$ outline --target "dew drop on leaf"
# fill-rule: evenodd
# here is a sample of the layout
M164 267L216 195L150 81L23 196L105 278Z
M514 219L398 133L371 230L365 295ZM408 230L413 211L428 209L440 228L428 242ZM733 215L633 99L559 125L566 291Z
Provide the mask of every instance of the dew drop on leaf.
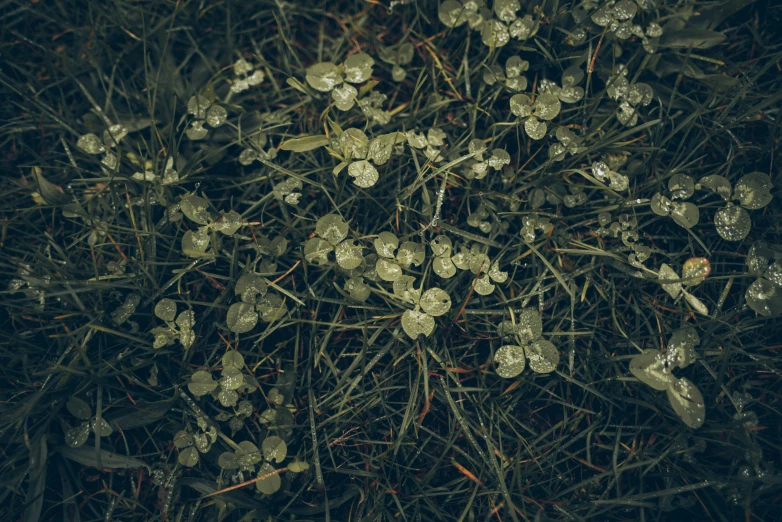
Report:
M399 240L396 235L391 232L385 231L380 233L374 242L375 249L379 256L386 258L392 258L395 256L395 252L399 244Z
M189 391L196 397L200 397L209 393L216 389L218 385L212 378L209 372L205 371L197 371L192 376L188 386Z
M406 310L402 316L401 322L403 329L409 337L415 340L420 335L429 336L434 331L435 325L434 319L426 313L415 310Z
M369 55L365 53L357 53L347 58L344 62L345 81L352 83L359 83L367 81L372 74L372 69L375 63L374 59Z
M176 314L177 306L175 302L170 299L164 298L157 303L154 309L155 315L162 320L168 322L173 322L175 318Z
M751 210L757 210L766 206L773 198L771 191L773 187L771 180L767 174L759 172L753 172L743 176L736 184L734 188L734 198L739 200L742 207Z
M515 332L523 343L530 343L540 338L542 334L542 321L540 315L535 310L528 308L521 310L516 326Z
M474 290L477 294L485 296L490 295L495 289L495 285L492 284L488 275L482 274L476 278L474 286Z
M359 267L363 261L363 258L361 253L362 249L361 245L356 245L354 241L350 240L345 240L338 244L335 249L336 260L339 266L347 270L351 270Z
M759 278L750 285L747 290L745 296L747 303L751 309L760 314L766 316L773 316L782 313L782 289L766 279Z
M194 467L198 463L199 457L198 451L195 447L191 446L184 449L179 453L178 460L179 464L186 467Z
M660 216L665 216L669 215L672 209L672 203L669 198L657 192L652 198L650 203L650 207L652 211L656 214Z
M256 308L260 314L263 321L270 322L277 320L285 316L288 312L288 310L282 299L277 294L268 294L260 299Z
M447 292L439 288L432 288L425 291L421 297L420 302L420 306L425 312L434 317L442 316L450 310L451 306L451 299Z
M716 193L725 200L729 201L732 191L731 184L725 177L718 175L710 175L703 178L699 181L699 185L709 189Z
M663 356L659 350L653 349L647 349L640 354L636 355L631 359L629 367L631 373L640 381L646 384L656 390L661 391L668 389L675 378L666 364Z
M747 211L740 207L729 203L726 207L716 212L714 219L716 230L720 236L729 241L740 241L747 237L751 228L751 220Z
M256 464L262 460L263 456L261 452L257 447L257 446L250 441L242 441L238 443L239 447L234 455L236 462L241 469L246 470L250 470Z
M355 101L358 93L357 89L351 85L347 84L340 85L332 90L332 98L334 99L335 105L340 111L348 111L355 105Z
M88 423L83 423L78 426L67 430L65 433L65 441L67 445L73 448L82 446L88 440L90 432L90 427Z
M683 174L675 174L669 179L668 188L671 193L671 199L686 199L693 195L695 190L694 180L690 176Z
M685 368L694 362L696 358L696 354L694 349L696 345L700 344L700 339L696 330L692 327L683 327L675 331L668 342L666 357L671 366L676 366L680 368Z
M535 101L533 107L535 116L542 120L550 120L556 117L559 113L561 109L561 103L556 95L548 93L543 93L538 96Z
M105 146L98 137L98 136L92 133L88 133L79 137L76 145L78 149L87 154L96 155L105 152Z
M307 262L316 265L322 265L328 263L328 255L334 248L331 244L323 239L315 237L307 240L304 244L304 254Z
M663 280L676 280L680 279L679 275L668 265L663 262L660 266L658 274L658 279ZM661 284L662 288L674 299L678 297L682 290L682 286L680 282L672 282L670 283L665 283Z
M208 110L206 116L206 120L207 124L214 128L220 127L226 122L227 118L227 112L225 108L221 106L217 105L212 105Z
M231 407L235 406L238 400L238 394L236 391L228 389L221 389L217 396L218 400L223 407Z
M495 0L494 5L494 10L498 18L502 21L508 23L513 22L516 18L516 13L520 8L519 0Z
M185 195L180 202L180 209L189 219L199 224L204 225L208 223L209 216L208 211L208 202L204 199L193 194Z
M498 20L491 19L484 22L481 29L481 36L483 43L487 46L497 48L506 45L510 40L510 34L507 26Z
M396 281L398 279L402 276L402 269L396 262L385 258L381 258L377 260L376 271L378 275L383 281L390 282Z
M337 244L347 237L349 229L348 225L341 216L334 214L328 214L328 215L321 217L316 224L316 232L319 236L333 245Z
M261 448L265 459L270 462L281 463L287 455L287 446L284 440L278 436L268 436L263 442Z
M379 176L377 169L367 160L360 160L350 164L348 168L348 175L354 178L353 183L360 188L367 188L371 187L377 183Z
M750 274L760 276L765 272L769 265L767 257L761 252L767 248L766 243L758 242L751 247L748 253L746 261Z
M667 389L667 396L674 410L684 423L690 427L696 429L702 426L705 420L705 403L702 395L696 386L686 378L682 377L674 382L672 386Z
M498 349L494 356L494 361L498 366L496 370L498 376L505 378L513 378L520 374L525 368L526 362L524 350L521 346L515 345L504 345Z
M767 279L777 286L782 288L782 261L776 261L768 267L765 273L765 278Z
M223 355L222 360L222 364L224 368L231 368L240 369L244 367L244 358L240 352L236 350L229 350Z
M364 159L367 155L368 144L369 142L367 136L363 131L355 128L348 128L340 136L339 141L343 155L348 159Z
M710 263L707 258L690 258L683 264L682 275L683 283L688 286L696 286L703 282L709 274L711 270Z
M547 340L543 339L538 339L529 345L525 350L529 361L530 368L537 373L549 373L555 370L560 358L559 353L554 344Z
M524 94L515 94L510 99L510 109L513 114L521 118L529 117L532 113L532 105L531 98Z
M206 227L202 227L198 229L185 232L182 238L182 246L181 246L183 254L192 257L199 257L203 255L209 245L208 231Z
M254 303L257 296L264 296L267 291L267 287L263 277L254 273L244 273L238 280L235 285L235 293L241 296L243 302Z
M524 121L524 128L526 132L530 138L535 140L539 140L545 137L547 129L547 124L544 122L537 119L537 118L533 116Z
M343 81L339 74L337 66L330 62L324 62L313 65L306 70L306 80L309 85L315 89L322 92L329 92L337 85Z
M394 294L403 300L409 303L416 304L420 300L421 288L414 288L415 278L412 276L402 275L392 283Z
M223 452L218 458L218 465L221 469L228 470L234 470L239 468L239 465L233 453L229 452Z
M685 228L691 228L699 223L699 209L695 204L688 202L672 202L671 216L676 223Z
M682 294L684 298L691 307L698 313L705 316L708 316L708 307L698 298L692 294L682 289Z
M203 127L203 121L198 120L191 122L191 126L187 128L185 132L187 136L190 140L195 141L203 139L208 135L208 130Z
M226 322L228 327L232 332L239 333L245 333L251 331L257 323L258 317L252 305L247 303L233 303L226 314Z
M264 463L260 469L257 476L260 477L269 476L254 483L259 492L270 495L278 491L281 486L281 479L279 474L274 473L275 469L270 463Z
M447 279L453 277L456 273L456 268L450 257L443 256L441 257L436 257L433 262L433 270L435 274L443 278Z
M358 301L363 302L367 300L371 293L369 286L365 283L363 278L359 276L353 277L347 280L344 286L344 290L350 295L350 297Z

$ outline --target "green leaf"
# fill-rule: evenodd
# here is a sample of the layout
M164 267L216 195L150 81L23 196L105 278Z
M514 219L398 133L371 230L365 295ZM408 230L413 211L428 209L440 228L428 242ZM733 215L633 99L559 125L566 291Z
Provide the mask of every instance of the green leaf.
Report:
M83 423L78 426L67 430L64 438L67 445L73 448L76 448L83 445L88 440L90 432L90 428L89 423Z
M291 472L296 473L304 472L310 468L310 466L308 463L301 461L295 460L286 466Z
M226 320L227 327L233 332L238 333L246 333L252 330L258 322L258 315L255 311L254 307L250 304L241 302L232 304L227 313Z
M185 215L191 220L201 225L205 225L209 222L208 203L205 199L193 194L185 195L180 202L180 208Z
M426 313L415 310L406 310L402 316L401 322L403 329L408 336L415 340L421 335L428 336L434 331L435 325L434 319Z
M284 440L277 436L269 436L263 441L261 449L262 449L264 458L268 461L277 463L281 463L287 455L287 446Z
M207 394L216 389L218 385L212 378L211 374L206 371L198 371L193 374L187 388L194 396L199 397Z
M228 350L222 358L222 364L224 368L231 368L242 369L244 366L244 358L240 352L236 350Z
M89 419L92 415L90 406L84 401L76 397L71 397L66 404L66 409L75 417L80 419L85 420Z
M268 463L264 463L261 467L258 473L257 477L263 477L266 475L270 475L255 483L259 492L270 495L278 491L281 486L281 479L279 474L275 473L275 468Z
M176 314L177 307L176 303L172 300L165 298L156 304L154 311L155 315L162 320L168 322L173 322L175 318Z
M498 349L494 356L494 361L498 366L496 370L498 376L505 378L513 378L522 373L526 365L526 359L523 347L516 345L504 345Z
M199 454L196 448L191 446L184 449L179 453L178 460L179 464L186 467L193 467L198 464L199 458Z
M298 138L288 140L281 144L280 149L282 150L296 152L306 152L328 145L330 142L328 137L324 135L316 135L314 136L309 136Z
M525 350L526 354L529 359L530 368L537 373L549 373L555 370L560 358L559 353L554 344L547 340L539 339L529 345Z
M702 395L696 386L686 378L683 377L675 381L674 385L667 389L667 396L674 410L684 423L690 427L696 429L702 426L705 420L705 403Z
M659 45L662 47L688 49L686 48L705 49L713 47L723 42L727 37L722 33L708 30L696 29L689 29L669 30L667 29L660 38Z
M450 310L451 306L451 299L447 292L439 288L433 288L424 292L420 300L420 306L426 313L434 317L442 316Z
M68 195L63 193L60 187L46 180L42 173L42 170L38 167L33 167L32 173L38 187L38 192L46 203L50 205L57 206L65 205L70 202L73 198Z
M675 378L669 368L667 367L666 360L658 349L648 349L632 358L629 367L631 373L640 381L655 389L660 391L667 390L672 384Z

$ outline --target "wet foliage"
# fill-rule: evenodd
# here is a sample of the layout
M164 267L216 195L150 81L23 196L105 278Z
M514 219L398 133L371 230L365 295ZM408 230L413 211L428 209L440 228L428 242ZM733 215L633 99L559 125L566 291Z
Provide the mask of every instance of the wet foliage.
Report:
M492 520L521 521L776 520L780 506L782 252L779 108L782 104L782 10L772 2L441 0L201 2L52 2L11 0L1 4L0 123L0 273L0 513L10 521Z

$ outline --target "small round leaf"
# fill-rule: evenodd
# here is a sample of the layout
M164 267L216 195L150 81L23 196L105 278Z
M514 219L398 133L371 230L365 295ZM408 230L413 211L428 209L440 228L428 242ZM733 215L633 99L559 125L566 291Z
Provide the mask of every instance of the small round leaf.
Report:
M237 333L245 333L251 331L256 325L258 320L258 316L251 304L245 303L233 303L229 309L226 318L226 324L231 331Z
M494 357L494 361L498 366L496 371L498 376L505 378L513 378L520 374L525 369L526 361L524 350L521 346L515 345L505 345L498 349Z
M529 360L530 368L537 373L549 373L555 370L560 358L559 353L554 344L547 340L539 339L527 347L525 351Z
M705 420L705 403L702 395L696 386L686 378L683 377L675 381L674 385L667 389L667 396L674 410L684 423L690 427L696 429L702 426Z
M420 306L425 312L434 317L442 316L450 310L451 306L451 300L447 292L439 288L431 288L423 293L420 300Z

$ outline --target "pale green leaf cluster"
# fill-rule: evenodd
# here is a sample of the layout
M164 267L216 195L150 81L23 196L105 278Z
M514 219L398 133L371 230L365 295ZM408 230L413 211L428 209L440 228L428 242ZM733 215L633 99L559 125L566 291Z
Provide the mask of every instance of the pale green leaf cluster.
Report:
M497 350L494 356L494 361L497 366L497 375L503 378L514 378L523 372L529 358L529 366L534 372L544 374L555 370L560 358L559 352L553 343L541 338L543 332L541 316L535 311L527 308L521 311L517 320L513 321L503 321L498 327L498 333L504 339L513 339L518 344L505 344Z
M71 397L66 404L66 408L71 415L83 422L74 427L69 428L65 430L65 441L70 447L75 448L81 446L88 440L90 433L94 434L97 437L106 437L112 434L113 430L106 420L102 417L92 416L92 410L86 402L76 397Z
M164 298L155 305L154 312L157 317L165 322L165 326L159 326L152 328L151 332L155 338L153 347L157 349L170 345L177 339L186 350L194 344L196 338L193 329L195 322L195 313L191 310L186 310L177 315L177 304L172 300Z
M675 331L668 342L667 350L663 353L655 349L648 349L633 357L630 363L630 372L642 382L659 391L666 391L670 403L674 410L684 423L693 428L699 428L705 422L705 403L699 390L692 382L685 378L677 378L673 373L674 368L685 368L694 362L697 356L695 348L700 342L700 338L693 327L685 327Z

